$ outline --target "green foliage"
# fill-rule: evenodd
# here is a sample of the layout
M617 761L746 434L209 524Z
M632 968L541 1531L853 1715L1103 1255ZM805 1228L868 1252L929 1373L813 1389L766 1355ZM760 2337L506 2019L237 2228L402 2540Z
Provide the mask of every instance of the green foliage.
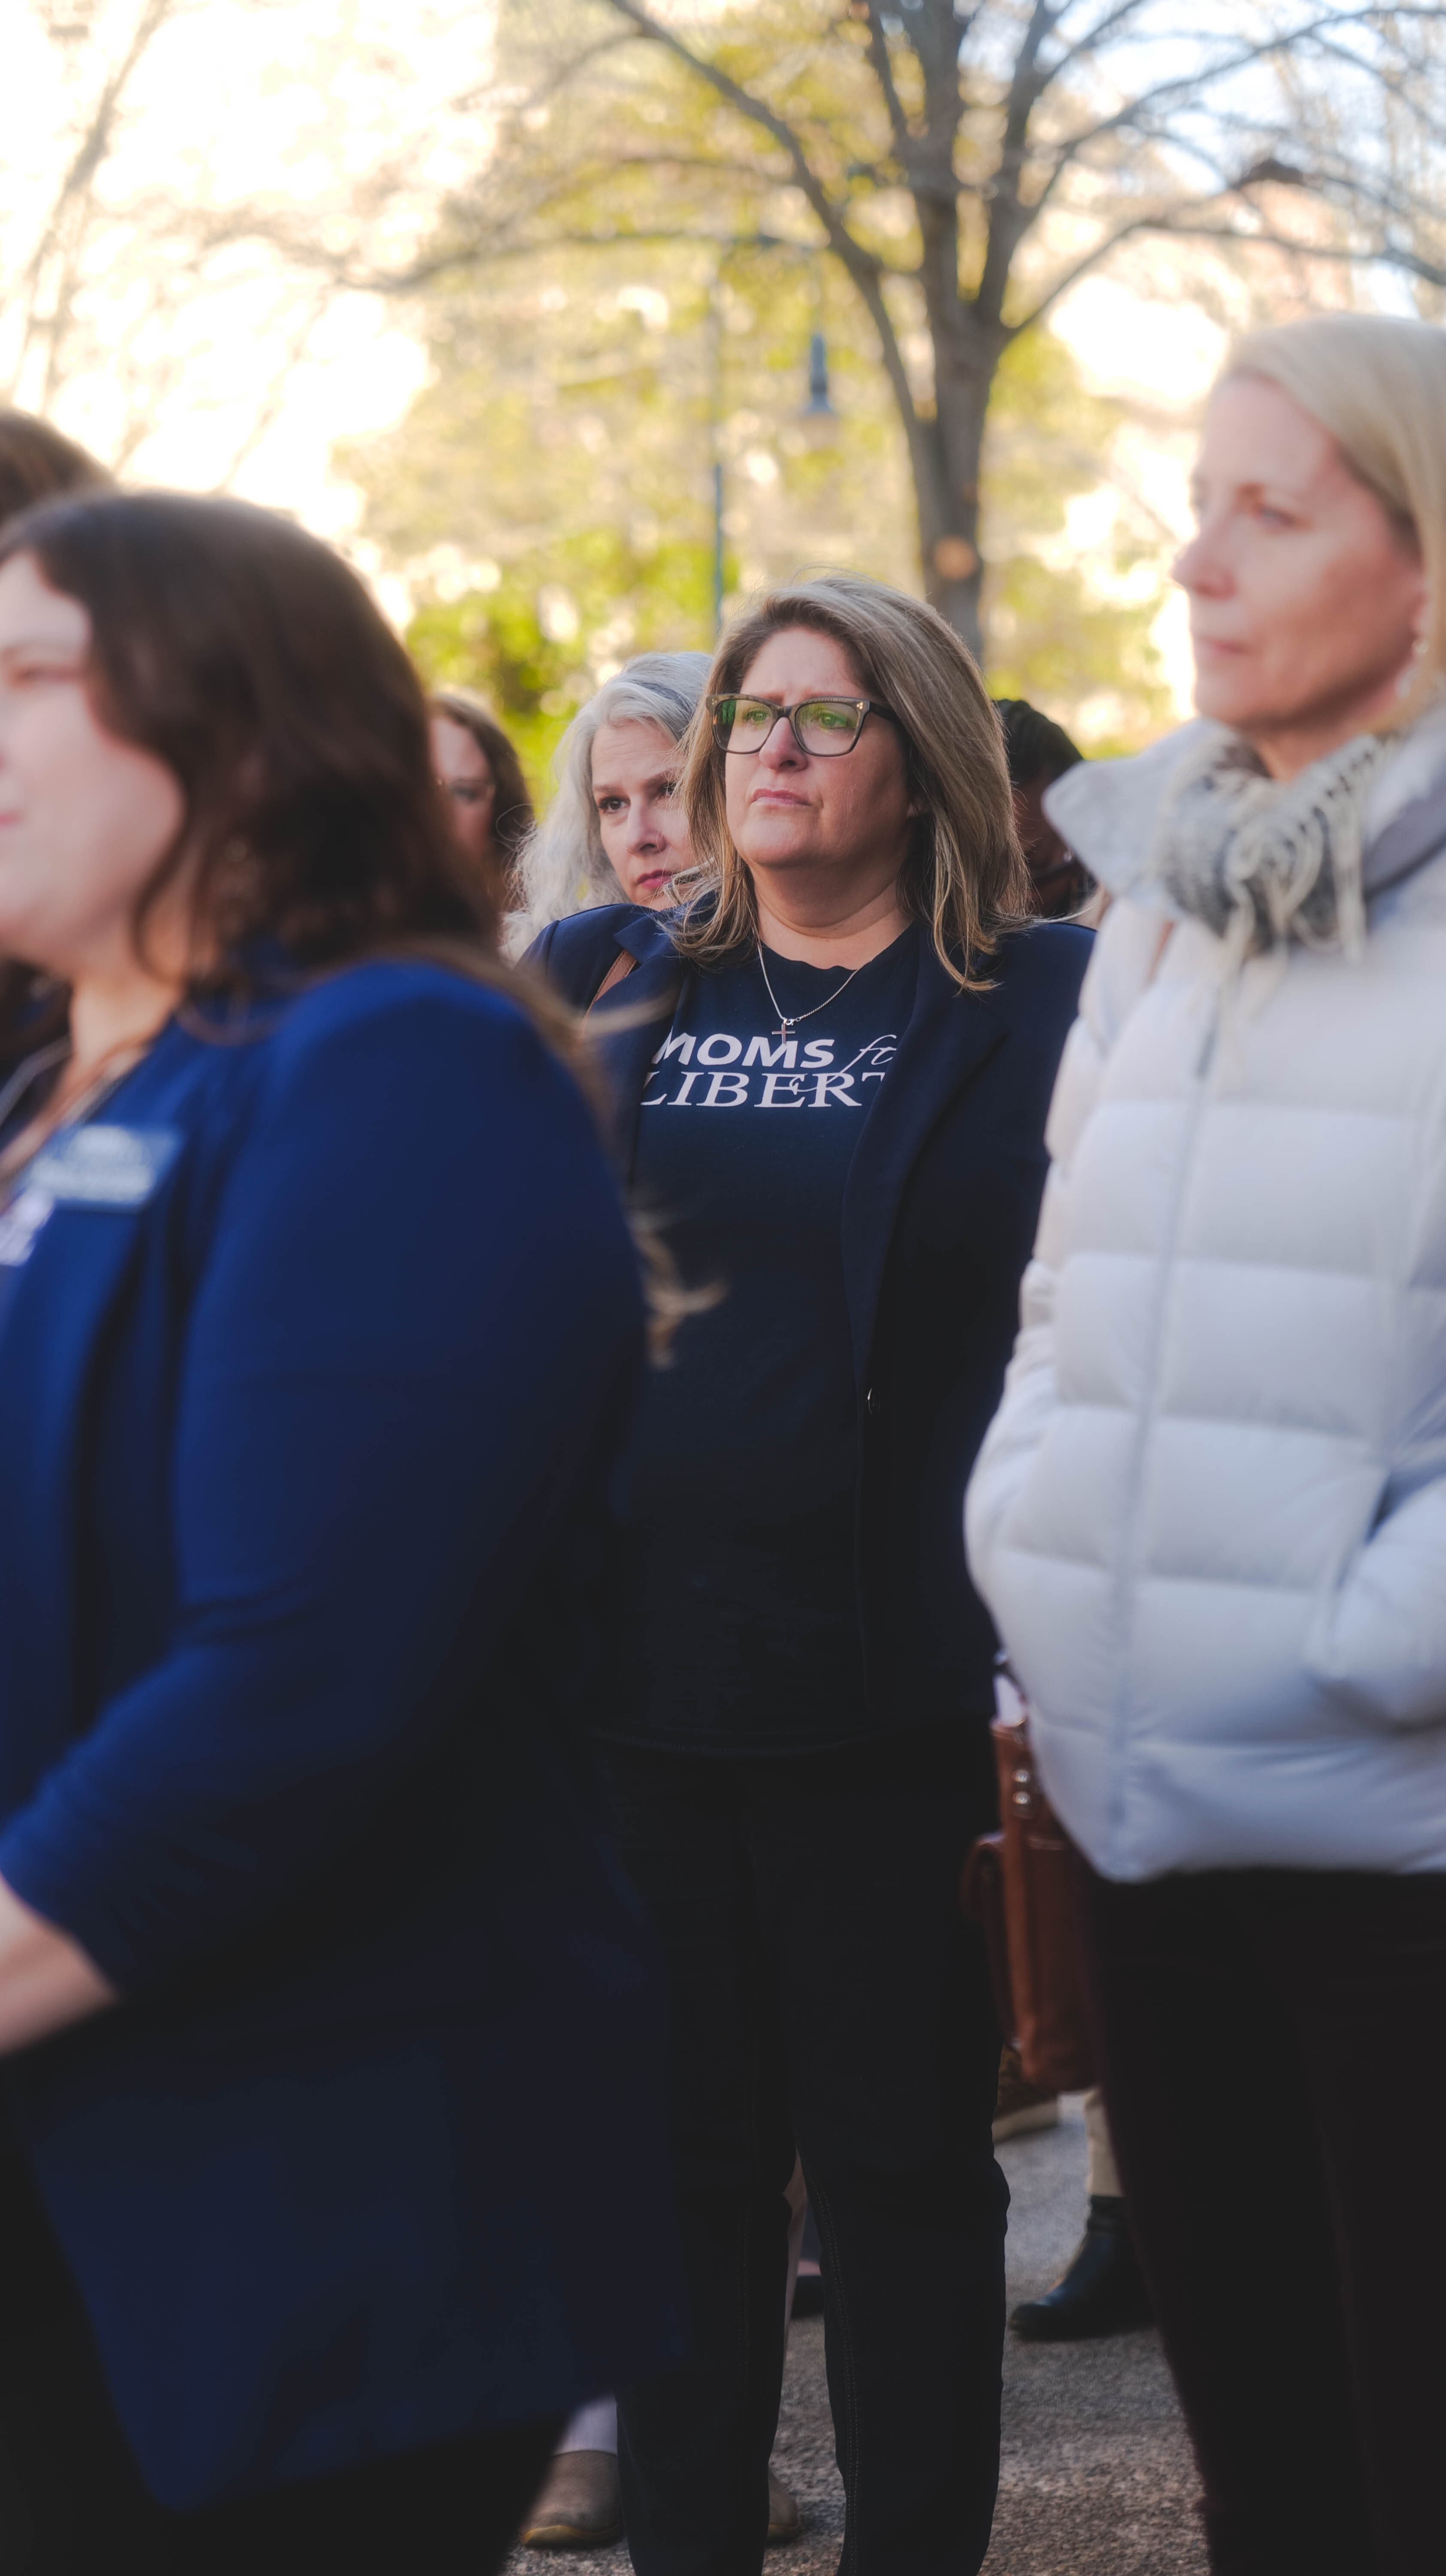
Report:
M568 721L610 668L637 651L692 648L705 638L711 625L712 549L676 539L643 549L615 528L598 528L516 558L494 587L484 592L471 587L453 599L430 598L419 608L406 633L409 647L428 686L457 682L478 690L496 711L521 752L535 799L544 800L550 784L550 758Z
M1012 344L1000 366L990 413L983 489L988 683L995 694L1027 697L1082 736L1095 754L1134 749L1170 722L1173 704L1151 632L1164 596L1165 576L1149 527L1133 521L1125 493L1107 544L1093 550L1089 570L1056 554L1073 499L1096 492L1108 470L1120 419L1115 405L1083 388L1069 351L1052 333L1036 330Z
M1081 746L1097 757L1135 750L1171 721L1173 705L1150 634L1159 599L1153 594L1145 603L1104 600L1074 568L1053 569L1022 553L993 571L989 604L991 647L987 677L993 695L1027 697L1081 737Z

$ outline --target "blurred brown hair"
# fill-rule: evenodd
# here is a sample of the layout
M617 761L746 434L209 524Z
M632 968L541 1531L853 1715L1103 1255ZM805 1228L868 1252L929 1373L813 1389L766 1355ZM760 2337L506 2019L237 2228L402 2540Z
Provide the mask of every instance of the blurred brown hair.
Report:
M235 500L100 491L42 503L0 533L0 561L29 554L52 587L83 605L91 622L90 694L103 725L163 761L182 789L185 820L140 898L137 941L153 904L184 866L190 878L195 994L244 994L264 947L304 974L385 949L445 942L463 969L504 980L492 951L492 912L457 854L432 766L425 700L407 655L358 579L329 548L283 517ZM20 1034L38 1040L35 979L13 969L0 1047Z
M72 491L111 488L112 478L98 460L45 421L18 410L0 407L0 527L35 503Z
M32 505L70 491L111 489L111 478L98 461L43 420L16 409L0 406L0 530ZM8 1073L16 1054L44 1044L65 1030L68 997L49 988L39 988L29 971L0 958L0 1073Z
M422 956L508 993L590 1089L576 1018L537 975L511 970L496 953L490 900L458 851L432 761L427 702L409 658L359 580L329 548L283 517L235 500L102 492L40 504L0 533L0 562L29 555L53 589L79 602L91 620L89 691L100 723L165 764L183 792L183 825L141 894L135 929L142 945L147 912L184 867L190 879L194 1001L235 999L376 954ZM29 1051L63 1028L68 996L24 965L0 969L0 1054ZM678 1316L692 1309L662 1244L643 1226L637 1233L658 1354Z

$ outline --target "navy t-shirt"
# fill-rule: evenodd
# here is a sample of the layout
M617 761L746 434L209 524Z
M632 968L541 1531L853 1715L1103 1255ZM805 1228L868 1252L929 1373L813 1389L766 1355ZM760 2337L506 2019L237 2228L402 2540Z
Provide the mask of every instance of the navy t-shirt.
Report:
M671 1366L650 1374L632 1460L629 1518L641 1669L617 1728L631 1739L710 1752L794 1752L848 1742L866 1722L854 1576L857 1428L855 1380L839 1226L848 1166L914 1006L920 932L913 926L846 984L838 968L819 969L766 952L767 971L780 1009L801 1023L786 1039L756 959L691 978L643 1094L634 1177L642 1203L661 1218L685 1283L719 1290L717 1303L679 1327Z

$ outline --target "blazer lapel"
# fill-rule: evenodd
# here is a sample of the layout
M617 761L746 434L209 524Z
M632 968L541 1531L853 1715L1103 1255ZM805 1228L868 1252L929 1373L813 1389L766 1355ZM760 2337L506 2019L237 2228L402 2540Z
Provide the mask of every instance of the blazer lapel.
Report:
M59 1203L37 1234L0 1319L0 1451L7 1465L0 1487L0 1815L11 1811L65 1747L76 1721L75 1579L94 1362L118 1299L136 1261L155 1203L150 1197L136 1206ZM116 1099L112 1122L144 1129L176 1125L191 1069L203 1051L173 1024Z
M842 1253L857 1384L864 1389L884 1271L901 1200L915 1161L943 1111L1005 1038L1008 1022L1001 991L962 993L943 966L926 931L920 931L918 981L914 1011L863 1130L847 1177L842 1210Z
M631 1176L642 1099L652 1058L667 1034L688 972L654 915L640 914L617 933L617 945L639 959L636 968L596 1002L589 1016L589 1032L603 1075L607 1140L616 1171L625 1181Z
M58 1206L43 1228L9 1299L0 1335L0 1444L7 1466L0 1488L0 1599L9 1605L0 1621L0 1813L10 1812L67 1742L74 1719L75 1576L84 1449L83 1418L92 1379L92 1359L139 1244L141 1212Z

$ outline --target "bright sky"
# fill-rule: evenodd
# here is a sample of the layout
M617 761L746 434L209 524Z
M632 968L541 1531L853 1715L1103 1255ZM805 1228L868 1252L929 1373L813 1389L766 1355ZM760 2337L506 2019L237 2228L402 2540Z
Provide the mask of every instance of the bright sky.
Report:
M78 282L78 326L52 413L78 436L145 477L205 490L220 484L294 510L320 532L347 542L356 498L329 466L333 445L395 424L425 378L425 352L384 298L350 293L313 308L314 284L248 244L215 251L200 295L193 277L174 275L166 236L167 202L222 211L244 196L308 238L340 243L355 188L395 161L412 175L369 226L368 255L401 261L424 234L440 193L486 150L485 116L473 98L487 79L489 10L480 0L172 0L172 13L136 75L101 194L118 211L157 208L155 248L137 251L134 221L94 232ZM28 0L9 0L0 106L0 274L7 273L0 366L21 402L42 399L42 349L18 349L25 298L16 291L105 62L120 57L143 0L105 0L48 16L72 32L59 42ZM1190 435L1186 422L1217 362L1221 335L1189 302L1142 297L1136 282L1103 276L1083 282L1056 320L1093 387L1123 395L1136 410L1117 457L1164 528L1183 533ZM1077 503L1068 535L1073 553L1107 559L1116 498L1106 489ZM1167 609L1158 634L1178 694L1189 694L1182 601ZM405 614L405 594L356 548L392 613ZM43 295L55 294L58 272L52 260Z
M1116 459L1163 528L1182 543L1191 525L1188 485L1198 409L1220 365L1226 334L1197 305L1143 294L1135 284L1102 273L1082 281L1062 306L1055 323L1091 388L1118 397L1134 414L1120 437ZM1193 665L1185 594L1172 586L1152 632L1181 716L1193 709Z
M129 89L117 145L102 175L101 196L120 211L158 207L157 248L137 250L134 225L95 228L80 283L80 326L52 414L112 459L127 435L130 384L165 379L165 398L144 420L129 466L154 479L205 489L223 480L255 499L286 504L328 535L346 525L350 500L327 470L333 441L388 426L404 413L426 370L423 352L383 298L344 294L314 320L320 279L286 274L264 246L219 245L199 295L194 278L167 275L166 201L219 212L245 199L312 239L343 244L348 196L396 159L413 180L370 224L369 255L401 261L423 233L441 190L461 174L485 133L478 119L448 109L487 78L489 12L475 0L176 0ZM57 43L25 0L8 0L0 109L0 239L6 283L0 361L13 378L23 297L15 292L105 64L120 58L142 0L97 0L90 36ZM32 350L11 390L22 402L42 399L41 352ZM234 462L264 414L265 430L238 469Z

